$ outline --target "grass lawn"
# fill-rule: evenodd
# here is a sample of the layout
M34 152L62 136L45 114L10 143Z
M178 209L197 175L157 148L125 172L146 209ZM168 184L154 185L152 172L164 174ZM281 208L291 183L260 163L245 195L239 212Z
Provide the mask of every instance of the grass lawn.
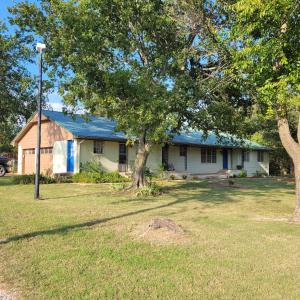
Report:
M196 182L172 181L164 183L165 193L159 197L137 198L113 189L109 184L97 185L57 184L41 186L42 201L33 201L33 186L12 185L10 177L0 179L0 287L15 288L22 299L300 299L300 225L290 224L286 219L293 213L294 197L293 185L274 179L236 179L237 183L249 187L244 189L226 188L206 180ZM141 225L156 217L169 217L185 229L185 242L174 240L174 244L149 241L132 233Z

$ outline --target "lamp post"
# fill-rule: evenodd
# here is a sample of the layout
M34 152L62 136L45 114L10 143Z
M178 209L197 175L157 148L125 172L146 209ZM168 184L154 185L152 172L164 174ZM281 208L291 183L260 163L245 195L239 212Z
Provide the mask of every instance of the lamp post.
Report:
M37 141L35 157L36 159L35 183L35 186L34 199L39 199L40 197L39 191L40 175L40 155L41 133L41 113L42 91L42 53L46 46L45 44L37 43L36 48L38 55L39 77L38 97L37 98L37 114L38 118L37 123Z

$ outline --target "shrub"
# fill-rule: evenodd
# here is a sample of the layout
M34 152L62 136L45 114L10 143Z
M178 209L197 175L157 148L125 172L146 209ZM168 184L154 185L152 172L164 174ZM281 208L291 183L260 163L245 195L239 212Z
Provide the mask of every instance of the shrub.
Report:
M152 172L151 171L148 167L146 167L144 173L144 174L147 180L148 178L151 183L153 176L154 178L154 173Z
M187 175L183 174L185 175L182 175L182 179L185 180L187 179Z
M13 183L16 184L21 184L25 185L30 184L34 184L35 182L35 175L33 174L29 174L31 175L22 175L14 176L13 179ZM40 175L40 183L43 184L48 184L55 183L56 181L55 179L49 176Z
M155 183L151 183L143 187L138 189L136 193L136 196L156 196L161 194L161 187L159 186Z
M263 171L256 171L255 176L258 177L265 177L269 175L265 172Z
M242 170L243 166L242 168L242 165L238 165L236 166L237 170Z
M175 175L171 174L173 175L170 175L170 179L173 180L175 180L176 176L175 178Z
M55 174L53 177L56 183L71 183L73 182L72 177L73 176L68 176L59 174Z
M244 178L247 177L247 171L243 170L238 174L239 179L240 178Z
M120 175L118 172L106 172L102 171L92 172L83 171L81 172L73 175L73 182L80 183L112 183L125 182L129 181L129 179Z
M98 173L102 172L102 168L100 162L96 160L91 160L93 161L89 161L81 165L80 171L81 170L83 172L94 173Z

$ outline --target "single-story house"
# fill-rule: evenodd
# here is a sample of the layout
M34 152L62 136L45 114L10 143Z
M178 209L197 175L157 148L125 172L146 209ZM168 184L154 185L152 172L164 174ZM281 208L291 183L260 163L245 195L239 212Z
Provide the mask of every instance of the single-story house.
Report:
M91 116L88 121L79 115L72 116L56 111L42 110L41 137L41 172L58 174L71 173L76 173L80 171L80 166L91 160L98 160L104 170L108 171L131 172L137 149L136 145L131 146L126 144L127 139L125 134L121 132L116 132L116 122L110 119ZM220 140L216 135L211 133L205 139L200 131L188 131L174 136L168 144L153 146L146 165L153 171L158 170L164 165L171 171L180 174L216 174L220 172L237 172L242 168L247 172L248 176L260 172L269 173L269 148L246 140L242 145L227 137ZM18 148L18 174L32 174L35 170L35 156L37 125L37 114L35 114L11 143Z

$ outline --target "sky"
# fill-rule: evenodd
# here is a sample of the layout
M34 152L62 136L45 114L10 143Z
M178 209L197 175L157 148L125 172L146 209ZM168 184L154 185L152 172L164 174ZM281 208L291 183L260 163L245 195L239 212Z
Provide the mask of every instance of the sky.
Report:
M0 1L0 19L4 20L10 32L14 32L14 27L10 25L8 21L9 13L7 9L7 7L12 6L25 0L1 0ZM61 111L62 107L62 100L57 91L52 92L54 93L48 95L49 103L53 110L57 110ZM27 65L26 66L28 70L32 75L32 76L37 75L37 71L38 71L37 65L31 64ZM34 0L26 0L28 2L32 2L36 3L38 1ZM36 42L41 42L38 38Z

